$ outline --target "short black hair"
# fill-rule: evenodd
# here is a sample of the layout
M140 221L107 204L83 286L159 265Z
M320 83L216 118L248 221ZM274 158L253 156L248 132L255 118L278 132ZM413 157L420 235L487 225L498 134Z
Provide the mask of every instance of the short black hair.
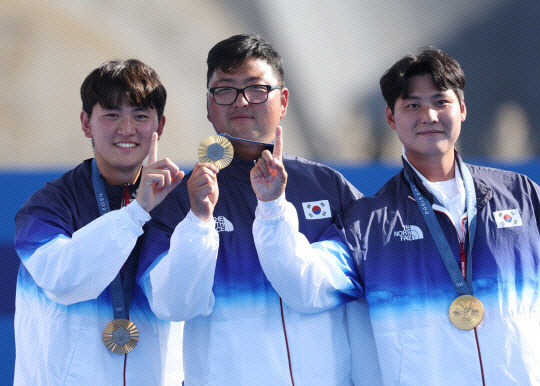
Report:
M155 108L160 120L163 114L167 95L159 77L153 69L137 59L129 59L124 61L114 60L107 61L90 73L82 83L80 91L84 111L90 116L94 106L97 103L106 108L118 106L121 102L122 98L126 97L129 104L135 106L141 106L145 108Z
M398 61L384 73L380 80L380 85L383 96L389 108L394 112L395 102L401 96L408 97L408 89L409 79L416 75L430 74L437 89L444 91L452 89L456 94L461 105L464 99L465 76L464 72L458 62L452 57L441 50L434 47L426 47L419 50L418 55L410 54L405 56Z
M245 60L251 57L264 60L270 65L281 86L284 86L284 71L282 58L272 45L259 35L253 34L242 34L235 35L218 43L209 51L207 61L208 68L207 75L207 88L211 77L218 70L226 73L230 73L243 64Z

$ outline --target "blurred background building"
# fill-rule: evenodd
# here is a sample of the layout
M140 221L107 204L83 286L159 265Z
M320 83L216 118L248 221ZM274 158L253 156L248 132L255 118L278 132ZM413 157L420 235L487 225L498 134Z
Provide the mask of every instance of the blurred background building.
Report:
M539 97L540 1L480 0L448 2L440 0L380 1L357 0L329 1L247 1L233 0L211 1L25 1L1 0L0 8L0 178L3 207L0 245L5 267L1 284L0 320L4 323L2 349L6 351L0 363L0 384L12 382L14 352L12 331L15 279L18 261L12 247L14 215L27 197L47 180L57 176L92 155L91 145L80 129L80 85L90 71L108 59L138 58L153 67L159 74L168 92L165 131L159 146L159 156L171 158L188 171L197 160L197 148L201 140L214 132L206 117L206 54L215 43L236 33L259 33L271 42L283 56L290 99L288 114L283 122L285 151L330 164L341 170L364 193L371 194L400 167L401 145L385 121L385 105L378 86L379 78L388 67L401 57L424 46L433 45L445 50L460 62L467 76L465 95L468 112L458 147L465 159L512 168L530 175L540 183L538 165L540 142L533 106Z

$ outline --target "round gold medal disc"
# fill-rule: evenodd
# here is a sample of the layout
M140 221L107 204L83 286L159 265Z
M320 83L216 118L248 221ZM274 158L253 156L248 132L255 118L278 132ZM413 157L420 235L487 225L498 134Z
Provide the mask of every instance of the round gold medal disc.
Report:
M133 350L137 345L139 338L139 332L134 323L126 319L115 319L106 326L103 333L103 339L106 346L112 352L120 354L125 354Z
M212 135L202 141L198 149L198 157L201 162L207 162L212 163L220 169L227 167L232 161L234 154L234 150L230 141L225 137L218 135Z
M458 328L465 330L469 330L478 326L482 321L484 313L484 308L482 302L477 298L471 295L462 295L455 299L451 304L449 310L449 316L452 323Z

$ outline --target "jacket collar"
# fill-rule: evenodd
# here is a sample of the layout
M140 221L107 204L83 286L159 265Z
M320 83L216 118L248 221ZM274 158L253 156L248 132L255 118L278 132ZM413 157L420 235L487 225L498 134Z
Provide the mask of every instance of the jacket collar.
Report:
M403 167L403 174L402 178L405 180L407 187L409 184L405 176L405 172L408 177L419 189L424 196L433 206L434 200L434 196L426 186L420 177L416 173L410 164L402 157ZM475 179L473 174L473 179L475 188L477 204L477 208L481 209L493 195L492 189L480 180ZM463 162L461 157L458 152L454 149L456 164L462 171L464 167L468 168L467 164ZM412 198L412 192L409 187L410 194Z

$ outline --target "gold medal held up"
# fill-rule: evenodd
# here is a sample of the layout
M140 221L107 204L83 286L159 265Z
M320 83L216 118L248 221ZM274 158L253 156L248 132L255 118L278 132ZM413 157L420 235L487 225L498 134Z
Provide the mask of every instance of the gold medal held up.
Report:
M478 326L482 321L484 313L484 307L481 301L473 295L462 295L455 299L450 306L449 311L449 316L452 323L458 328L465 330L469 330Z
M202 141L198 149L198 157L201 162L208 162L214 164L220 169L227 167L232 161L234 154L234 150L230 141L225 137L218 135L212 135Z
M106 326L103 333L103 339L106 346L112 352L119 354L125 354L133 350L137 345L139 338L139 332L134 323L126 319L115 319Z

